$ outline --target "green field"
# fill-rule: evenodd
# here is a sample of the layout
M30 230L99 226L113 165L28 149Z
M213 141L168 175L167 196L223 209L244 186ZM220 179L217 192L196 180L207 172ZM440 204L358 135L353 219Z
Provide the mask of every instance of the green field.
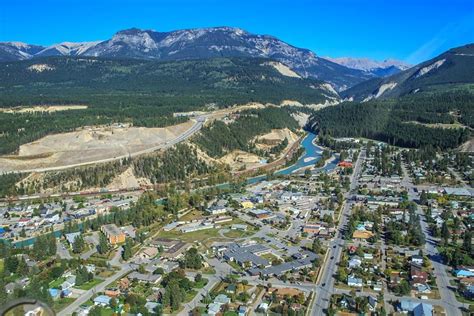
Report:
M79 286L75 286L75 288L83 290L88 290L103 282L105 280L99 279L94 278L94 279L90 281Z

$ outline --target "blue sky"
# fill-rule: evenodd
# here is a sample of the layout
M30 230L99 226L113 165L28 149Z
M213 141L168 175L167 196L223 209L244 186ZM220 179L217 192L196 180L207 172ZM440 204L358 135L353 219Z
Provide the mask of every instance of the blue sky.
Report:
M474 0L391 0L331 0L314 1L298 0L256 0L252 1L172 0L128 0L42 0L0 0L0 41L20 41L37 44L47 45L64 41L81 41L104 40L110 38L116 31L132 27L165 31L177 29L226 25L239 27L254 33L271 34L296 46L309 48L319 55L337 57L348 56L380 59L395 58L414 63L428 59L452 47L474 42Z

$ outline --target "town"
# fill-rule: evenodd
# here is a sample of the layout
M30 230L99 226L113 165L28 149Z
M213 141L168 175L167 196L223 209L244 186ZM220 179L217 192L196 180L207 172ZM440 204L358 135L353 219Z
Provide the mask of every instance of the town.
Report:
M379 143L354 139L335 139L325 150L336 152L340 160L335 168L327 172L312 166L285 176L275 176L259 181L250 181L242 186L187 192L164 198L153 192L106 193L88 196L55 197L7 202L0 208L2 244L3 302L32 291L39 291L38 295L60 315L108 315L128 313L147 315L323 315L397 315L409 313L415 315L468 315L474 306L474 265L472 251L473 190L466 181L466 170L472 169L472 157L455 157L409 151Z

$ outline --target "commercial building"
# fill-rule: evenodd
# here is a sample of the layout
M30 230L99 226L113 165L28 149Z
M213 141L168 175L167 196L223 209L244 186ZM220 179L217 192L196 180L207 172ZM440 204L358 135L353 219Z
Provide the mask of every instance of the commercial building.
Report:
M106 224L108 225L103 225L100 230L104 233L108 240L110 244L114 245L116 244L125 242L126 235L114 224Z

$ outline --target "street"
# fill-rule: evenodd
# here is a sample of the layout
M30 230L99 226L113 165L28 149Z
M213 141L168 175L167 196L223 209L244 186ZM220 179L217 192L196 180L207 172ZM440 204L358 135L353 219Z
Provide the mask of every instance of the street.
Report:
M361 171L361 164L366 155L365 150L362 150L357 160L353 173L350 178L350 189L344 196L346 201L341 212L339 223L337 227L336 237L329 243L328 254L325 261L322 264L319 282L318 281L315 290L315 297L313 300L313 304L311 307L311 315L323 315L325 311L329 306L329 300L334 291L334 285L335 281L333 277L337 269L337 265L344 250L344 241L342 233L347 224L351 209L351 202L347 202L347 199L352 195L358 184L358 178Z

